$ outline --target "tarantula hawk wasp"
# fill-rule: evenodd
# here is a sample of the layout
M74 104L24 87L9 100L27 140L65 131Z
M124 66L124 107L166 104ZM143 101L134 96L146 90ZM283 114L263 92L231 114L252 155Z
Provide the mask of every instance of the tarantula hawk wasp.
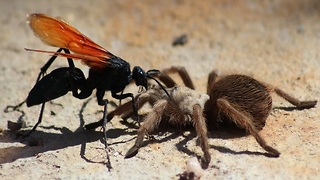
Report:
M106 131L105 126L107 122L107 108L108 100L103 98L106 91L110 91L113 98L121 100L127 98L131 98L134 113L138 119L137 109L133 93L122 93L126 86L134 80L137 86L142 86L147 88L147 79L153 79L162 87L159 81L151 76L161 72L157 70L150 70L146 72L139 66L135 66L131 72L129 63L113 54L91 40L76 29L68 24L60 18L53 18L43 14L34 13L27 16L27 21L30 27L36 36L42 40L45 44L59 48L57 52L29 49L25 50L51 54L52 56L42 68L39 74L35 85L29 94L26 100L16 106L8 106L6 110L10 108L17 110L22 104L26 103L28 107L35 105L42 104L38 121L30 131L24 136L29 136L37 127L41 122L45 103L49 101L63 96L71 91L73 96L79 99L84 99L90 96L95 88L98 105L104 106L103 119L103 130L106 142ZM58 55L68 59L69 67L57 68L47 75L44 75ZM90 67L88 78L86 78L81 70L75 67L73 60L79 60ZM71 55L70 51L75 53Z

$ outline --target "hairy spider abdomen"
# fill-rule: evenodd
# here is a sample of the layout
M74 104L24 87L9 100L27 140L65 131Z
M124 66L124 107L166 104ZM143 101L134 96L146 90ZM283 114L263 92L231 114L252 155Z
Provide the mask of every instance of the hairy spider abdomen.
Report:
M252 78L248 76L242 75L229 75L223 77L216 82L212 82L211 87L210 96L210 100L206 102L205 108L208 120L207 119L209 127L216 126L219 121L231 123L235 121L228 121L231 117L227 114L222 113L225 112L219 107L217 103L218 99L226 100L235 108L239 111L247 116L252 117L255 127L260 131L264 126L266 120L271 110L272 106L272 99L270 95L270 90L267 86Z

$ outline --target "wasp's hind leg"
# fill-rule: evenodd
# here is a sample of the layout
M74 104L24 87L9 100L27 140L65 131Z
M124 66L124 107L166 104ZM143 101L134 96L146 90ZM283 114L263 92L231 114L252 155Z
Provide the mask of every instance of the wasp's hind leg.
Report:
M12 106L10 105L5 108L3 112L8 112L17 111L21 112L20 107L26 103L28 107L33 105L42 104L37 123L33 127L28 133L20 135L24 137L30 136L29 135L34 132L38 125L41 123L44 109L45 107L45 103L51 100L59 97L65 95L65 93L62 93L61 90L67 91L71 88L62 86L60 81L64 82L68 77L63 74L68 72L62 68L59 72L54 70L51 75L49 75L44 81L45 75L49 67L50 67L57 57L58 56L54 55L40 68L40 72L37 78L34 86L30 92L27 98L16 106ZM74 71L72 70L76 68L71 58L67 58L69 66L70 71ZM63 51L70 54L70 51L67 49L61 48L56 51L59 52ZM48 97L35 95L33 92L41 92L41 94L45 94L49 96ZM53 78L53 80L49 80L49 78ZM60 80L62 76L64 79ZM45 85L42 88L41 85ZM20 116L19 119L23 119ZM21 114L24 116L24 113Z

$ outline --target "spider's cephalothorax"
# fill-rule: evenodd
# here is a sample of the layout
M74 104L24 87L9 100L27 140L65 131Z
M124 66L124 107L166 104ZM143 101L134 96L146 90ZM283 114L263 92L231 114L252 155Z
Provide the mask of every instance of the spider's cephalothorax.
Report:
M195 106L199 106L202 110L204 107L205 102L209 99L209 95L199 93L189 88L181 86L177 86L172 88L168 88L167 90L172 98L171 99L166 97L166 93L161 96L161 99L157 99L157 101L163 100L166 99L166 103L165 109L162 116L166 117L167 121L168 121L173 124L184 125L191 124L193 123L192 116ZM154 92L150 93L151 96L156 95L160 92L158 91L164 91L161 89L157 88L157 92Z

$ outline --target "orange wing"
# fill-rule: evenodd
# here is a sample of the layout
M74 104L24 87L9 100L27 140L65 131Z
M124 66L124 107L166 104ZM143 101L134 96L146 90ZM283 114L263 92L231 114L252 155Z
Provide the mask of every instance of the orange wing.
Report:
M27 16L28 24L35 34L38 37L46 44L57 47L62 48L68 49L77 54L71 54L50 52L46 51L46 53L50 53L53 55L58 55L82 60L86 64L90 67L98 69L103 68L107 66L109 62L108 61L113 55L105 49L97 44L61 19L53 18L43 14L31 14ZM42 51L34 50L40 52Z

